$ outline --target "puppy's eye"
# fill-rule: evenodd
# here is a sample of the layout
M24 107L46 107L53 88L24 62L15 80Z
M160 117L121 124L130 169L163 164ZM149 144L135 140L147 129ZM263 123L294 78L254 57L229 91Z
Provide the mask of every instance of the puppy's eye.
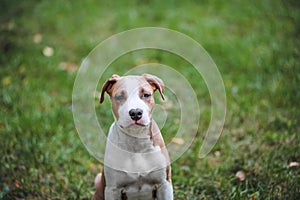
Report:
M153 95L150 93L146 93L142 95L144 96L142 97L147 98L149 98Z
M117 95L113 98L115 98L115 100L120 101L122 101L125 97L124 93L120 93L122 94Z

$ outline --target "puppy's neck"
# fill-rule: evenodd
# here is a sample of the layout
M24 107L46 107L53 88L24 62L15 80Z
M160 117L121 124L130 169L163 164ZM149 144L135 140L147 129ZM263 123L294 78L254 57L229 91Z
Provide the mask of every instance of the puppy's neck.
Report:
M130 129L125 129L121 127L115 122L112 126L111 128L113 133L110 137L109 139L118 146L122 149L130 152L143 153L152 150L153 144L152 139L150 133L150 125L148 126L138 127L137 131L134 128Z

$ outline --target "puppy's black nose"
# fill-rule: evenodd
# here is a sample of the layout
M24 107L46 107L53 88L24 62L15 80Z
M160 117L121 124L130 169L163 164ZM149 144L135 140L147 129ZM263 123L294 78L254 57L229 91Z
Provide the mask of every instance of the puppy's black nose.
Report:
M142 118L143 110L142 110L138 108L136 109L131 109L129 112L129 116L130 114L131 119L136 121Z

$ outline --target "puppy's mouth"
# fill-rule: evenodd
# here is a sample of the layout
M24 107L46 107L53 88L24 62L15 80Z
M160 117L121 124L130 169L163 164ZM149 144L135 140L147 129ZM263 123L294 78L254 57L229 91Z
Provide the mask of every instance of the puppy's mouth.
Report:
M132 120L128 127L129 128L146 127L150 124L142 120Z
M145 127L148 125L143 123L142 123L138 121L133 121L132 123L127 126L127 128L141 127Z
M146 125L137 121L135 121L134 124L131 125L143 126L147 126Z

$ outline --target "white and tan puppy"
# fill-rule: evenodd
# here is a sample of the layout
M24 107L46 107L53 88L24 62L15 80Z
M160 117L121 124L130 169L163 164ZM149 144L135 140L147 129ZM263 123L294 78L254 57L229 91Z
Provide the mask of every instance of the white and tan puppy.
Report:
M98 174L95 181L96 191L93 199L118 200L173 200L173 190L171 180L171 170L169 158L162 136L158 127L152 117L152 110L155 104L153 94L157 89L164 100L164 84L158 77L148 74L144 74L141 76L122 76L114 75L105 82L101 90L100 104L104 101L105 92L109 93L111 100L113 113L115 121L111 126L108 134L104 160L104 168L102 173Z

